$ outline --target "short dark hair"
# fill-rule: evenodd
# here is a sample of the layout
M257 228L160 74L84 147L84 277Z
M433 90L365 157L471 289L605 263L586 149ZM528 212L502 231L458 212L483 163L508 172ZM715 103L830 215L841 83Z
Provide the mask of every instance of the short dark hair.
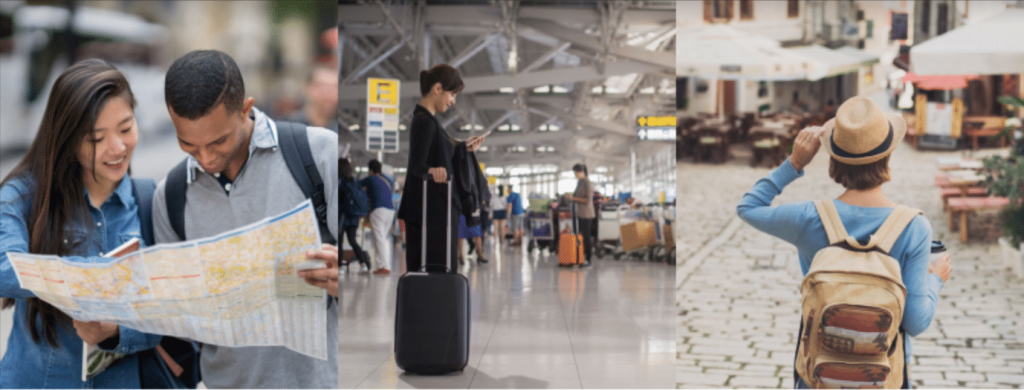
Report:
M830 159L829 176L837 183L847 189L860 190L864 190L877 187L891 180L889 166L888 168L889 155L875 162L863 165L851 165L835 160L834 158Z
M447 64L438 64L427 70L420 71L420 88L422 97L428 95L434 84L441 83L442 90L458 93L464 88L464 84L457 70L453 67Z
M196 50L188 53L174 61L168 70L165 79L165 100L176 115L192 120L205 116L222 103L229 112L241 111L245 93L244 83L239 68L233 59L225 53L214 50Z
M382 163L375 159L373 159L369 161L368 166L370 172L376 174L378 174L382 172Z

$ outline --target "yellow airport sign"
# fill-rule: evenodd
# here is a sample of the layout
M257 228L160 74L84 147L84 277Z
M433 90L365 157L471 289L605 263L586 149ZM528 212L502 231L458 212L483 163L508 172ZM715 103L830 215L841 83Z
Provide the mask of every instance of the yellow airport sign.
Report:
M397 108L399 103L399 80L393 79L369 78L367 82L368 87L368 91L367 95L369 104ZM398 113L396 108L395 113Z
M637 122L640 127L675 127L677 123L677 118L674 116L638 116Z

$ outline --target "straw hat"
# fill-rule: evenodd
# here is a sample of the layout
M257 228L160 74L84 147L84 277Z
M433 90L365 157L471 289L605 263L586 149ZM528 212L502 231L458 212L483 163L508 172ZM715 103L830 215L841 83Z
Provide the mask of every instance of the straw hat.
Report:
M821 146L836 160L851 165L863 165L873 163L891 154L906 135L906 122L899 114L887 114L871 100L865 97L858 96L849 99L839 107L834 118L824 124L825 131L821 139Z

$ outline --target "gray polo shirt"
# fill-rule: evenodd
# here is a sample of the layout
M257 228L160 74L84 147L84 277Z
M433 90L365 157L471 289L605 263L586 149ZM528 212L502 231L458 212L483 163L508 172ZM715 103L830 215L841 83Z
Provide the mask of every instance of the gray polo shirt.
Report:
M253 108L255 125L249 147L249 158L231 185L230 191L226 191L214 175L204 172L194 158L189 155L184 223L187 239L207 237L240 227L286 211L305 200L305 196L293 178L277 145L277 130L274 122L261 112ZM234 348L204 344L201 353L201 370L205 386L209 388L336 388L338 383L337 340L338 327L337 304L333 299L325 300L325 305L329 305L327 319L328 361L314 358L277 346L259 346ZM308 137L311 150L324 183L326 199L328 203L328 223L330 232L337 238L338 205L337 134L322 128L308 127ZM165 200L165 179L158 184L153 201L154 232L157 243L179 242L169 222Z

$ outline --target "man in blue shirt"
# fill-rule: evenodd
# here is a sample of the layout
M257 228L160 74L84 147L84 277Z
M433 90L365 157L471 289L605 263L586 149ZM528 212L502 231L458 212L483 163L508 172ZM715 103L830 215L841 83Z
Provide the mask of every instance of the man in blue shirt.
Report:
M522 205L522 200L520 194L513 191L514 185L508 184L509 192L507 199L506 211L509 217L510 225L514 238L513 245L520 245L522 240L525 216L525 211Z
M395 211L392 196L394 184L390 178L382 174L382 163L375 159L367 163L371 175L359 181L359 185L366 189L369 199L369 206L370 212L368 216L370 220L376 248L376 269L373 273L379 275L389 275L392 256L391 250L392 244L390 231L393 225Z

